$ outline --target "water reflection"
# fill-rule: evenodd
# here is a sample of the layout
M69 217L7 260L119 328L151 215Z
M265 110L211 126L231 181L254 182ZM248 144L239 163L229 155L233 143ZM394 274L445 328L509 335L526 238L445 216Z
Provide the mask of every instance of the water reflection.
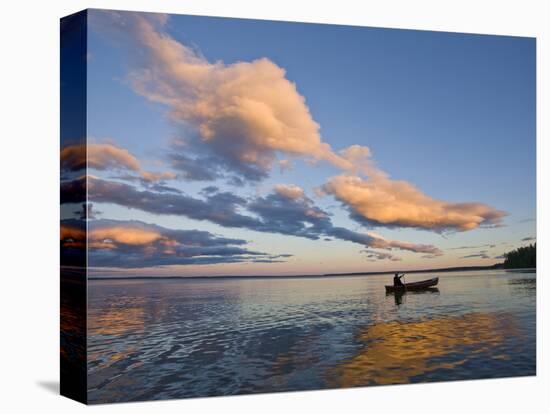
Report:
M517 322L511 314L493 315L495 314L474 313L456 317L449 317L405 323L395 321L373 325L367 328L357 337L362 346L358 354L331 370L327 375L331 386L350 387L363 385L408 383L413 379L438 370L454 370L463 365L470 359L481 353L490 353L503 343L505 338L518 335ZM511 356L505 352L496 356L503 360L509 360Z
M519 293L523 293L533 295L536 291L536 278L531 277L529 278L522 278L508 279L508 283L511 288Z
M458 379L534 375L536 366L535 337L535 275L497 271L441 275L440 288L424 292L408 292L404 295L386 295L384 285L388 283L387 276L337 278L204 280L162 281L90 281L88 293L88 396L91 403L238 394Z
M427 288L423 290L406 292L400 291L390 292L386 292L386 296L393 296L395 301L395 305L399 306L403 304L404 299L406 299L407 295L416 295L435 294L439 294L439 290L436 286L431 288Z
M132 332L138 333L143 331L146 312L145 309L146 300L141 296L136 298L123 298L117 302L111 302L106 307L95 312L89 320L89 332L93 335L123 335Z

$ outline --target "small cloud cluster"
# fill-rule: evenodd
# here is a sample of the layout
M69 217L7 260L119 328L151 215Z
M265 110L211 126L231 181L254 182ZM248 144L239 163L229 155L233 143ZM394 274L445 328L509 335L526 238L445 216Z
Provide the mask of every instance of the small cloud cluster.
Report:
M88 251L88 262L91 267L121 267L125 268L162 266L171 265L227 263L246 262L258 262L267 263L280 262L292 255L287 254L273 255L248 249L244 247L246 240L220 237L205 231L191 230L176 230L138 221L123 221L102 219L90 221L88 225L87 241ZM62 249L75 248L84 248L86 241L86 232L77 220L63 220L61 228L61 243Z
M246 199L229 192L222 192L211 185L202 191L203 199L184 194L160 193L149 190L139 190L129 184L111 181L93 177L83 178L62 184L62 200L75 202L70 195L64 196L66 191L71 192L75 188L84 189L87 183L89 201L96 203L111 203L160 215L184 216L192 219L211 222L227 228L243 228L260 232L275 233L307 238L315 240L328 237L352 242L368 247L384 249L396 249L441 256L441 251L434 246L387 239L373 233L361 233L333 225L329 214L317 207L301 188L293 185L278 185L269 195Z
M383 260L398 261L403 260L399 257L392 255L394 254L384 252L380 252L373 250L366 249L362 252L366 254L367 260L368 260L373 262Z

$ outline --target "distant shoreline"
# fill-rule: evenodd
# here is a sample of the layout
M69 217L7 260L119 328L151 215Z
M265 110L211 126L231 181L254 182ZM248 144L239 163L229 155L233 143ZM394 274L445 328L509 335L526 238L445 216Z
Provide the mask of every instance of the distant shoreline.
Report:
M229 279L286 279L336 277L363 276L395 274L397 271L383 271L379 272L365 272L343 273L314 274L310 275L284 275L278 276L274 275L258 276L243 276L233 275L211 276L139 276L117 277L113 276L105 277L88 277L88 280L176 280L180 280ZM399 273L413 274L418 273L440 273L466 271L499 270L523 270L521 269L503 269L502 264L499 263L494 265L488 266L453 267L432 269L422 269L403 271L399 271ZM522 269L525 270L537 270L535 269Z

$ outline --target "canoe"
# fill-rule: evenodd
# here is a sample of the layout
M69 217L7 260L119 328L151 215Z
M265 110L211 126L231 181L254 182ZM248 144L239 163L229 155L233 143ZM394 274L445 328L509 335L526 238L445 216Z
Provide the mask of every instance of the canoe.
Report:
M387 285L385 286L386 292L397 292L414 291L428 289L432 287L437 285L439 278L438 277L430 279L416 282L407 283L403 286L399 286Z

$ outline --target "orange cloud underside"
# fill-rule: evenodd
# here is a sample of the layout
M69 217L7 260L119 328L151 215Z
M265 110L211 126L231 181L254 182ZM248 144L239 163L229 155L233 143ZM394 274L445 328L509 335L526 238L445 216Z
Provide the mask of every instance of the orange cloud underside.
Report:
M369 221L383 225L406 227L413 227L438 231L448 229L463 231L472 230L484 224L493 225L499 224L506 213L481 203L451 203L435 199L426 195L413 185L405 181L392 180L383 175L372 177L367 180L357 176L340 175L330 179L323 189L326 193L334 195L340 201L351 208L353 212Z
M158 232L146 229L123 227L117 227L115 226L90 230L88 234L88 245L90 248L105 249L115 249L117 244L121 244L135 246L149 246L158 241L169 252L171 247L178 245L178 241L167 238ZM84 229L61 225L61 240L65 247L74 247L83 248L85 244L86 233Z

